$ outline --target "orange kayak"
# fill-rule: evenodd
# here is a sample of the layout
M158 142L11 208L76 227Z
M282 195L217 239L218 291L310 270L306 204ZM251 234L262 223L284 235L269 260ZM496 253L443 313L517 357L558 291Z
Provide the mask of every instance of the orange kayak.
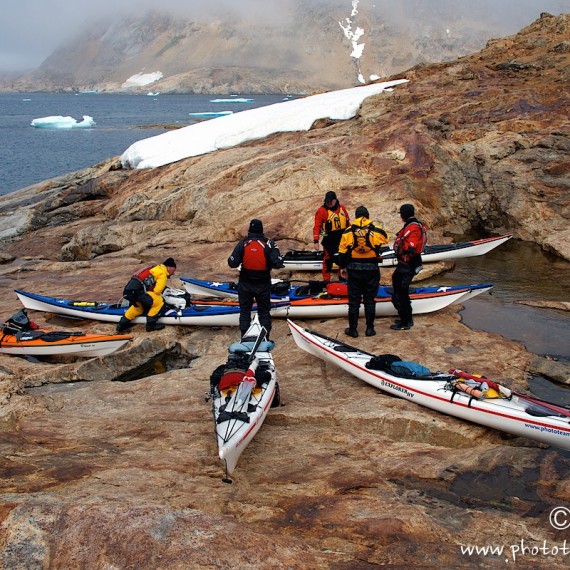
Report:
M80 332L52 331L39 329L19 332L18 334L11 334L5 333L5 329L0 329L0 353L16 355L44 356L53 355L74 355L86 357L104 356L117 350L133 339L132 335L116 334L84 334Z

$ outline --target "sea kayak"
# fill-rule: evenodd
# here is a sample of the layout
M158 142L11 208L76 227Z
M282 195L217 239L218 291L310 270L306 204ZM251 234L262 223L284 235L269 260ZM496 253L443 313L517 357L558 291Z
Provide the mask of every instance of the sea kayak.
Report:
M426 246L422 256L423 263L428 263L451 260L483 255L512 238L512 235L499 236L451 244L431 245ZM297 250L289 250L283 257L285 269L296 271L321 271L323 251ZM392 267L398 263L393 249L388 247L381 250L381 259L379 263L379 267Z
M118 322L128 307L118 304L62 299L16 290L16 294L25 308L65 315L78 318L112 322ZM168 308L158 321L171 325L234 326L239 326L239 305L237 301L216 300L191 301L190 305L182 307ZM289 299L285 298L272 303L271 314L273 318L335 318L348 316L348 297L343 295L325 294L323 295L296 295ZM410 295L414 314L424 314L440 310L452 304L462 303L475 296L492 289L492 284L477 284L473 285L446 287L424 287L414 288ZM386 288L382 297L376 297L376 316L396 316L397 312L391 301L391 296ZM133 323L146 323L146 317L137 317ZM361 316L365 310L361 305Z
M310 302L318 300L318 304L331 300L334 305L339 300L347 301L348 291L346 283L315 280L301 282L273 279L271 298L273 303L305 301ZM210 297L228 299L238 299L237 282L211 281L180 277L185 289L189 294L202 297ZM493 288L493 284L486 283L484 284L469 284L450 287L438 286L411 287L410 292L412 299L428 295L436 295L442 292L456 292L462 289L469 289L469 295L465 295L461 300L464 301L481 293L488 292ZM377 298L378 302L391 298L393 289L392 287L382 285L378 287Z
M507 389L495 391L494 397L483 397L481 391L465 386L466 378L483 379L452 369L447 373L427 374L421 377L403 377L386 370L369 368L374 355L322 334L301 327L291 321L287 321L295 342L303 350L350 373L378 389L446 414L491 428L538 441L570 451L570 408L550 403L528 395L518 394Z
M226 473L225 482L232 482L227 478L235 469L241 455L261 426L271 406L279 404L279 395L274 364L271 352L274 346L274 342L266 340L266 331L255 317L250 327L240 342L230 344L229 355L226 363L218 367L211 375L209 396L212 401L212 410L219 457L224 465Z
M273 308L272 316L278 318L331 318L348 316L348 298L345 284L336 282L330 283L319 281L297 286L291 285L287 288L287 281L274 284L280 286L279 293L272 293ZM414 287L409 290L414 314L424 314L440 310L452 304L463 303L473 297L492 290L493 285L488 283L456 286L422 287ZM231 298L237 297L237 291L231 282L202 281L188 278L182 278L185 288L189 293ZM396 316L397 312L391 301L392 287L379 286L376 301L376 317ZM361 305L361 316L365 310ZM314 294L320 288L323 292Z
M17 334L6 334L0 330L0 353L15 355L28 356L76 355L83 357L94 357L107 355L121 348L134 338L130 335L86 334L79 332L52 331L41 329L35 329Z
M118 322L128 309L128 304L66 299L47 296L19 290L14 290L23 306L28 309L64 315L81 319L88 319L107 322ZM237 302L224 302L220 300L216 302L192 302L189 306L182 308L178 307L166 308L165 312L158 321L169 325L239 326L239 306ZM138 317L132 322L136 324L146 323L146 317Z

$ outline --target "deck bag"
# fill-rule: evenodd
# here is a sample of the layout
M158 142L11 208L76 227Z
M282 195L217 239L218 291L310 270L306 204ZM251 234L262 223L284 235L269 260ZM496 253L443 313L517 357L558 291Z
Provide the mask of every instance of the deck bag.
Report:
M284 261L297 260L317 260L323 257L323 251L298 250L289 250L284 256Z
M326 282L319 280L309 280L307 284L295 287L294 294L300 297L310 295L308 296L313 296L318 295L325 292L325 288Z
M326 285L326 291L329 295L337 297L341 296L342 297L348 297L348 287L347 283L341 282L331 282Z
M383 354L381 355L374 356L364 365L369 369L375 370L390 371L392 363L397 362L402 360L399 356L390 354Z
M29 319L25 309L21 309L7 320L2 329L3 335L12 335L16 336L17 340L21 340L22 335L28 331L37 330L38 326L34 322Z
M182 310L186 308L191 304L190 294L185 291L186 290L167 287L164 291L162 295L164 302L168 309Z
M398 376L406 378L423 378L431 376L431 371L426 367L418 363L410 361L399 361L391 363L390 371Z
M218 389L223 390L239 384L243 379L249 367L249 359L247 354L241 353L231 353L228 357L227 363L224 365L224 369L218 384Z
M217 367L212 373L210 377L210 392L213 393L214 389L218 388L220 381L224 374L226 366L226 364L222 364Z
M255 376L257 387L262 387L262 385L270 382L272 376L269 363L264 362L259 364L255 372Z
M289 294L290 282L286 280L281 281L271 284L271 293L278 296L285 296Z

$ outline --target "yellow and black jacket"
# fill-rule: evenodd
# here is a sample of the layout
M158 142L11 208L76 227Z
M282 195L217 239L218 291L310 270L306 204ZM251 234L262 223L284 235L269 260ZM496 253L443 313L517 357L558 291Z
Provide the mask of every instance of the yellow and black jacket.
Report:
M374 225L371 220L363 216L354 220L351 226L344 231L342 235L339 247L338 266L345 269L351 261L366 263L378 262L379 251L381 246L388 243L388 234L382 229Z

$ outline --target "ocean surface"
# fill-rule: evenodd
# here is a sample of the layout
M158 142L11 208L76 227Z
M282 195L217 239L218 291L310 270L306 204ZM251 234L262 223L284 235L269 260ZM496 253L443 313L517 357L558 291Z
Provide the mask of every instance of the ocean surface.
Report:
M121 155L133 142L166 132L169 125L186 126L201 120L215 118L210 113L223 113L236 112L281 102L286 98L282 95L234 95L225 97L210 95L166 95L150 96L146 95L82 93L73 94L33 93L0 93L0 195L70 172L85 168L112 157ZM54 116L70 116L80 122L85 114L95 120L95 126L90 128L54 129L35 128L30 125L33 119Z

